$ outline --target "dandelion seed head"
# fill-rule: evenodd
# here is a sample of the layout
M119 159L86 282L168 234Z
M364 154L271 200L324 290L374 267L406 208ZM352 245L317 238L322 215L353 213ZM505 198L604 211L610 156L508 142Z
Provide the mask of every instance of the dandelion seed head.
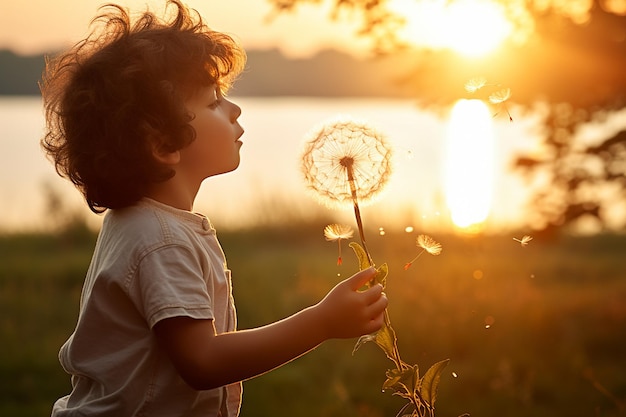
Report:
M327 241L336 241L342 239L349 239L353 237L354 230L348 225L334 224L328 224L324 229L324 236Z
M511 90L510 88L506 88L493 93L489 96L489 101L494 104L499 104L503 103L508 100L511 96Z
M442 250L441 244L437 242L432 238L429 235L419 234L416 240L416 244L427 252L432 255L439 255Z
M347 119L334 119L311 131L307 136L302 157L301 169L308 189L314 193L322 203L330 207L339 207L353 204L352 193L348 173L351 168L358 201L362 204L371 203L385 187L391 175L391 161L392 151L383 134L363 122Z

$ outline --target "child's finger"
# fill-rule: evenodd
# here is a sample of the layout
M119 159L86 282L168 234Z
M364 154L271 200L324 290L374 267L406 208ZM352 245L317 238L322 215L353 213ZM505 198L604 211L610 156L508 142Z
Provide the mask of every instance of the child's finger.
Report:
M361 271L357 273L348 279L348 284L349 282L350 287L353 291L357 291L360 288L366 283L373 278L376 273L376 269L372 267Z
M383 294L383 289L382 285L378 284L377 284L362 292L361 294L363 294L365 298L364 299L367 305L370 305L376 302L381 298L385 298Z

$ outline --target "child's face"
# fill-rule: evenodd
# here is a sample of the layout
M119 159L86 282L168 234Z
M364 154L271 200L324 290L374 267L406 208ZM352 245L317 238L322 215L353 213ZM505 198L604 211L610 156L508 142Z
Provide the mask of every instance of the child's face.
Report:
M201 181L208 177L232 171L238 167L240 160L239 151L243 143L239 139L244 131L237 121L241 113L240 107L226 99L220 94L219 88L215 85L199 89L197 94L185 102L187 110L195 117L189 124L195 129L196 139L186 148L181 149L181 159L179 168L189 175L189 179Z

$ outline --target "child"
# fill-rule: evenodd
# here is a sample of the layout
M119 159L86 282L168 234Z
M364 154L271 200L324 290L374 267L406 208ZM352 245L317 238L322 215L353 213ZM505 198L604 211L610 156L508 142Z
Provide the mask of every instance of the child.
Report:
M245 64L245 54L229 36L207 29L199 15L176 0L167 3L175 13L171 19L162 21L147 11L132 23L127 11L113 4L95 21L105 24L65 54L49 62L42 86L47 125L42 145L60 173L79 187L92 211L106 213L83 288L77 327L58 353L62 366L72 379L72 393L55 402L52 416L236 416L240 410L241 382L285 364L330 338L351 338L377 331L382 326L387 300L380 285L358 291L375 274L373 269L364 270L338 284L318 303L276 323L253 329L237 331L229 270L212 225L206 217L191 211L202 180L237 169L243 131L237 120L242 110L224 96L226 89Z

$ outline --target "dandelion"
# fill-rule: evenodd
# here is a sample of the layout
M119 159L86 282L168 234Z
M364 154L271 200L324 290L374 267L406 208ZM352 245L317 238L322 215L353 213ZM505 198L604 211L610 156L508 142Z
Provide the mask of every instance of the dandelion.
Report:
M412 260L404 265L404 269L406 270L420 257L422 253L426 252L430 254L435 256L440 254L442 250L441 244L437 242L428 235L420 234L416 240L416 245L423 249Z
M316 193L322 202L331 207L353 204L354 192L361 205L369 203L381 192L388 181L391 173L391 150L382 134L364 123L346 119L334 119L309 133L309 139L305 144L302 161L302 169L308 188Z
M371 202L383 189L389 179L391 172L391 149L381 133L364 123L351 120L334 119L308 134L310 138L306 141L302 159L302 171L309 190L314 192L323 203L330 207L334 207L349 204L353 206L362 245L369 257L365 241L359 205Z
M532 239L533 239L532 237L528 235L524 235L521 239L513 238L513 240L519 242L522 247L527 246Z
M377 131L365 124L348 120L336 120L327 123L312 132L305 145L301 167L309 190L315 192L320 201L329 206L340 206L347 203L353 206L361 244L354 242L350 244L356 255L361 269L374 265L365 242L359 204L370 202L382 191L388 180L391 172L391 149L386 143L385 138ZM403 416L405 411L412 407L412 416L433 416L437 387L442 372L449 360L440 361L431 366L420 378L418 365L410 366L401 360L397 344L397 339L387 311L385 309L383 326L375 333L362 336L356 343L353 352L366 342L374 342L397 367L386 373L387 378L383 385L383 392L388 388L410 401L397 414ZM339 247L338 264L341 264L341 240L352 236L352 230L340 225L328 225L324 230L325 239L338 241ZM425 235L420 235L416 243L425 251L435 255L441 253L441 245ZM376 268L376 274L368 286L378 283L384 286L388 272L388 264L383 264ZM379 233L382 237L385 233L384 227L379 227ZM414 381L408 385L403 381Z
M337 265L342 265L341 244L341 240L349 239L353 237L353 230L350 226L344 225L334 224L330 224L325 227L324 232L325 239L328 241L338 241L338 254Z

